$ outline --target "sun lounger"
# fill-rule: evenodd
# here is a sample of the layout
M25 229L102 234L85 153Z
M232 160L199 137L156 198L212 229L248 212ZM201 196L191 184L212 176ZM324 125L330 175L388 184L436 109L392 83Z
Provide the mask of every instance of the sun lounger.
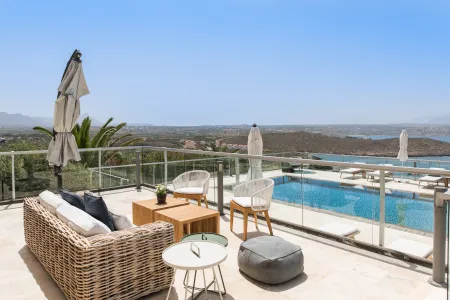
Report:
M351 225L340 223L329 223L319 228L319 230L336 235L354 239L355 235L359 233L359 229L356 227Z
M345 169L339 170L341 179L343 174L348 174L352 175L353 179L356 174L363 173L364 171L363 169L359 168L349 168ZM358 164L365 164L363 163L359 163L358 161Z
M376 170L376 171L369 172L365 175L367 176L367 180L369 180L369 178L373 178L374 181L377 176L379 179L381 171L380 170ZM391 179L395 179L394 178L393 172L389 171L385 171L385 176L388 177L388 176L393 178ZM381 166L393 166L393 164L381 164Z
M419 178L418 181L418 185L420 186L422 181L429 184L434 183L438 186L439 182L443 182L444 180L444 178L440 176L436 175L426 175L424 176ZM443 168L431 168L429 169L438 170L446 170Z
M411 240L404 238L399 238L391 243L391 244L387 246L387 248L400 252L416 256L430 259L433 250L432 245L427 244L422 242L419 242Z

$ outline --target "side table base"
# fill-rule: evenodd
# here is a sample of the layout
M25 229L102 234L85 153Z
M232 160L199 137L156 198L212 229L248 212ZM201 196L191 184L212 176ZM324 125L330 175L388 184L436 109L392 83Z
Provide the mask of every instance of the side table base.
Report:
M217 290L215 289L210 289L210 288L214 283L214 287L216 281L214 280L209 283L206 287L195 287L196 281L197 270L194 271L194 277L193 286L189 286L188 283L188 272L190 271L186 271L186 272L183 282L185 289L191 289L192 299L193 300L194 300L204 292L211 292L216 294L220 294L221 297L225 295L226 295L226 289L221 271L220 265L218 265L218 267L219 273L223 288L222 292L220 289L219 283L217 283ZM200 292L198 294L194 296L195 291L196 291Z

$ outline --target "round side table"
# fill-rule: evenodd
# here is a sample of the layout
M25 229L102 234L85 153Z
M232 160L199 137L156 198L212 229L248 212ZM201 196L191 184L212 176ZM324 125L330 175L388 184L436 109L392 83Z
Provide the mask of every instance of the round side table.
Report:
M203 233L196 233L185 236L181 241L212 241L220 244L227 248L228 242L226 237L222 235L216 233L210 232ZM202 288L195 287L197 271L194 272L194 279L192 287L188 285L188 272L186 272L183 283L185 287L192 289L191 294L194 294L194 291L199 291L201 292L194 297L193 296L193 300L194 300L206 289ZM221 270L220 265L217 265L220 279L222 283L223 291L212 289L210 289L214 282L212 280L207 286L207 291L214 293L221 293L223 297L226 293L226 288Z
M175 244L167 248L162 255L163 261L169 266L174 268L174 276L171 283L166 300L169 299L172 286L174 284L175 276L177 270L187 270L187 280L189 280L189 271L203 271L205 298L207 294L207 288L205 274L204 270L211 268L213 273L213 280L214 288L218 287L220 298L223 300L222 293L220 292L220 288L214 268L216 266L223 262L227 257L227 252L224 246L218 243L211 241L203 241L186 241ZM185 286L185 300L187 297L188 287ZM193 288L192 295L193 295L194 289Z

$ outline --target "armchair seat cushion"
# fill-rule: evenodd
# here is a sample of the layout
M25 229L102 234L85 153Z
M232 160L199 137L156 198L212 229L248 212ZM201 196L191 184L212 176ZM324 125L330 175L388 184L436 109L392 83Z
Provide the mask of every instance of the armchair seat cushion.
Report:
M247 208L252 207L251 202L252 197L234 197L233 200L235 203L242 207L246 207ZM261 207L261 208L265 207L260 205L262 204L265 204L265 200L263 199L255 198L254 196L254 207L256 208Z
M203 194L203 188L199 187L184 187L186 188L182 188L176 189L174 191L175 193L186 194Z

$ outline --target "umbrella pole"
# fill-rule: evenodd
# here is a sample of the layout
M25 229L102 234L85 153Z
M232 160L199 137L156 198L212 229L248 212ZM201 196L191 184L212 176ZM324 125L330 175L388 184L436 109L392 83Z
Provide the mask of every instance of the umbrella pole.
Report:
M57 193L61 193L60 192L62 188L62 167L60 166L54 166L54 175L57 179Z

